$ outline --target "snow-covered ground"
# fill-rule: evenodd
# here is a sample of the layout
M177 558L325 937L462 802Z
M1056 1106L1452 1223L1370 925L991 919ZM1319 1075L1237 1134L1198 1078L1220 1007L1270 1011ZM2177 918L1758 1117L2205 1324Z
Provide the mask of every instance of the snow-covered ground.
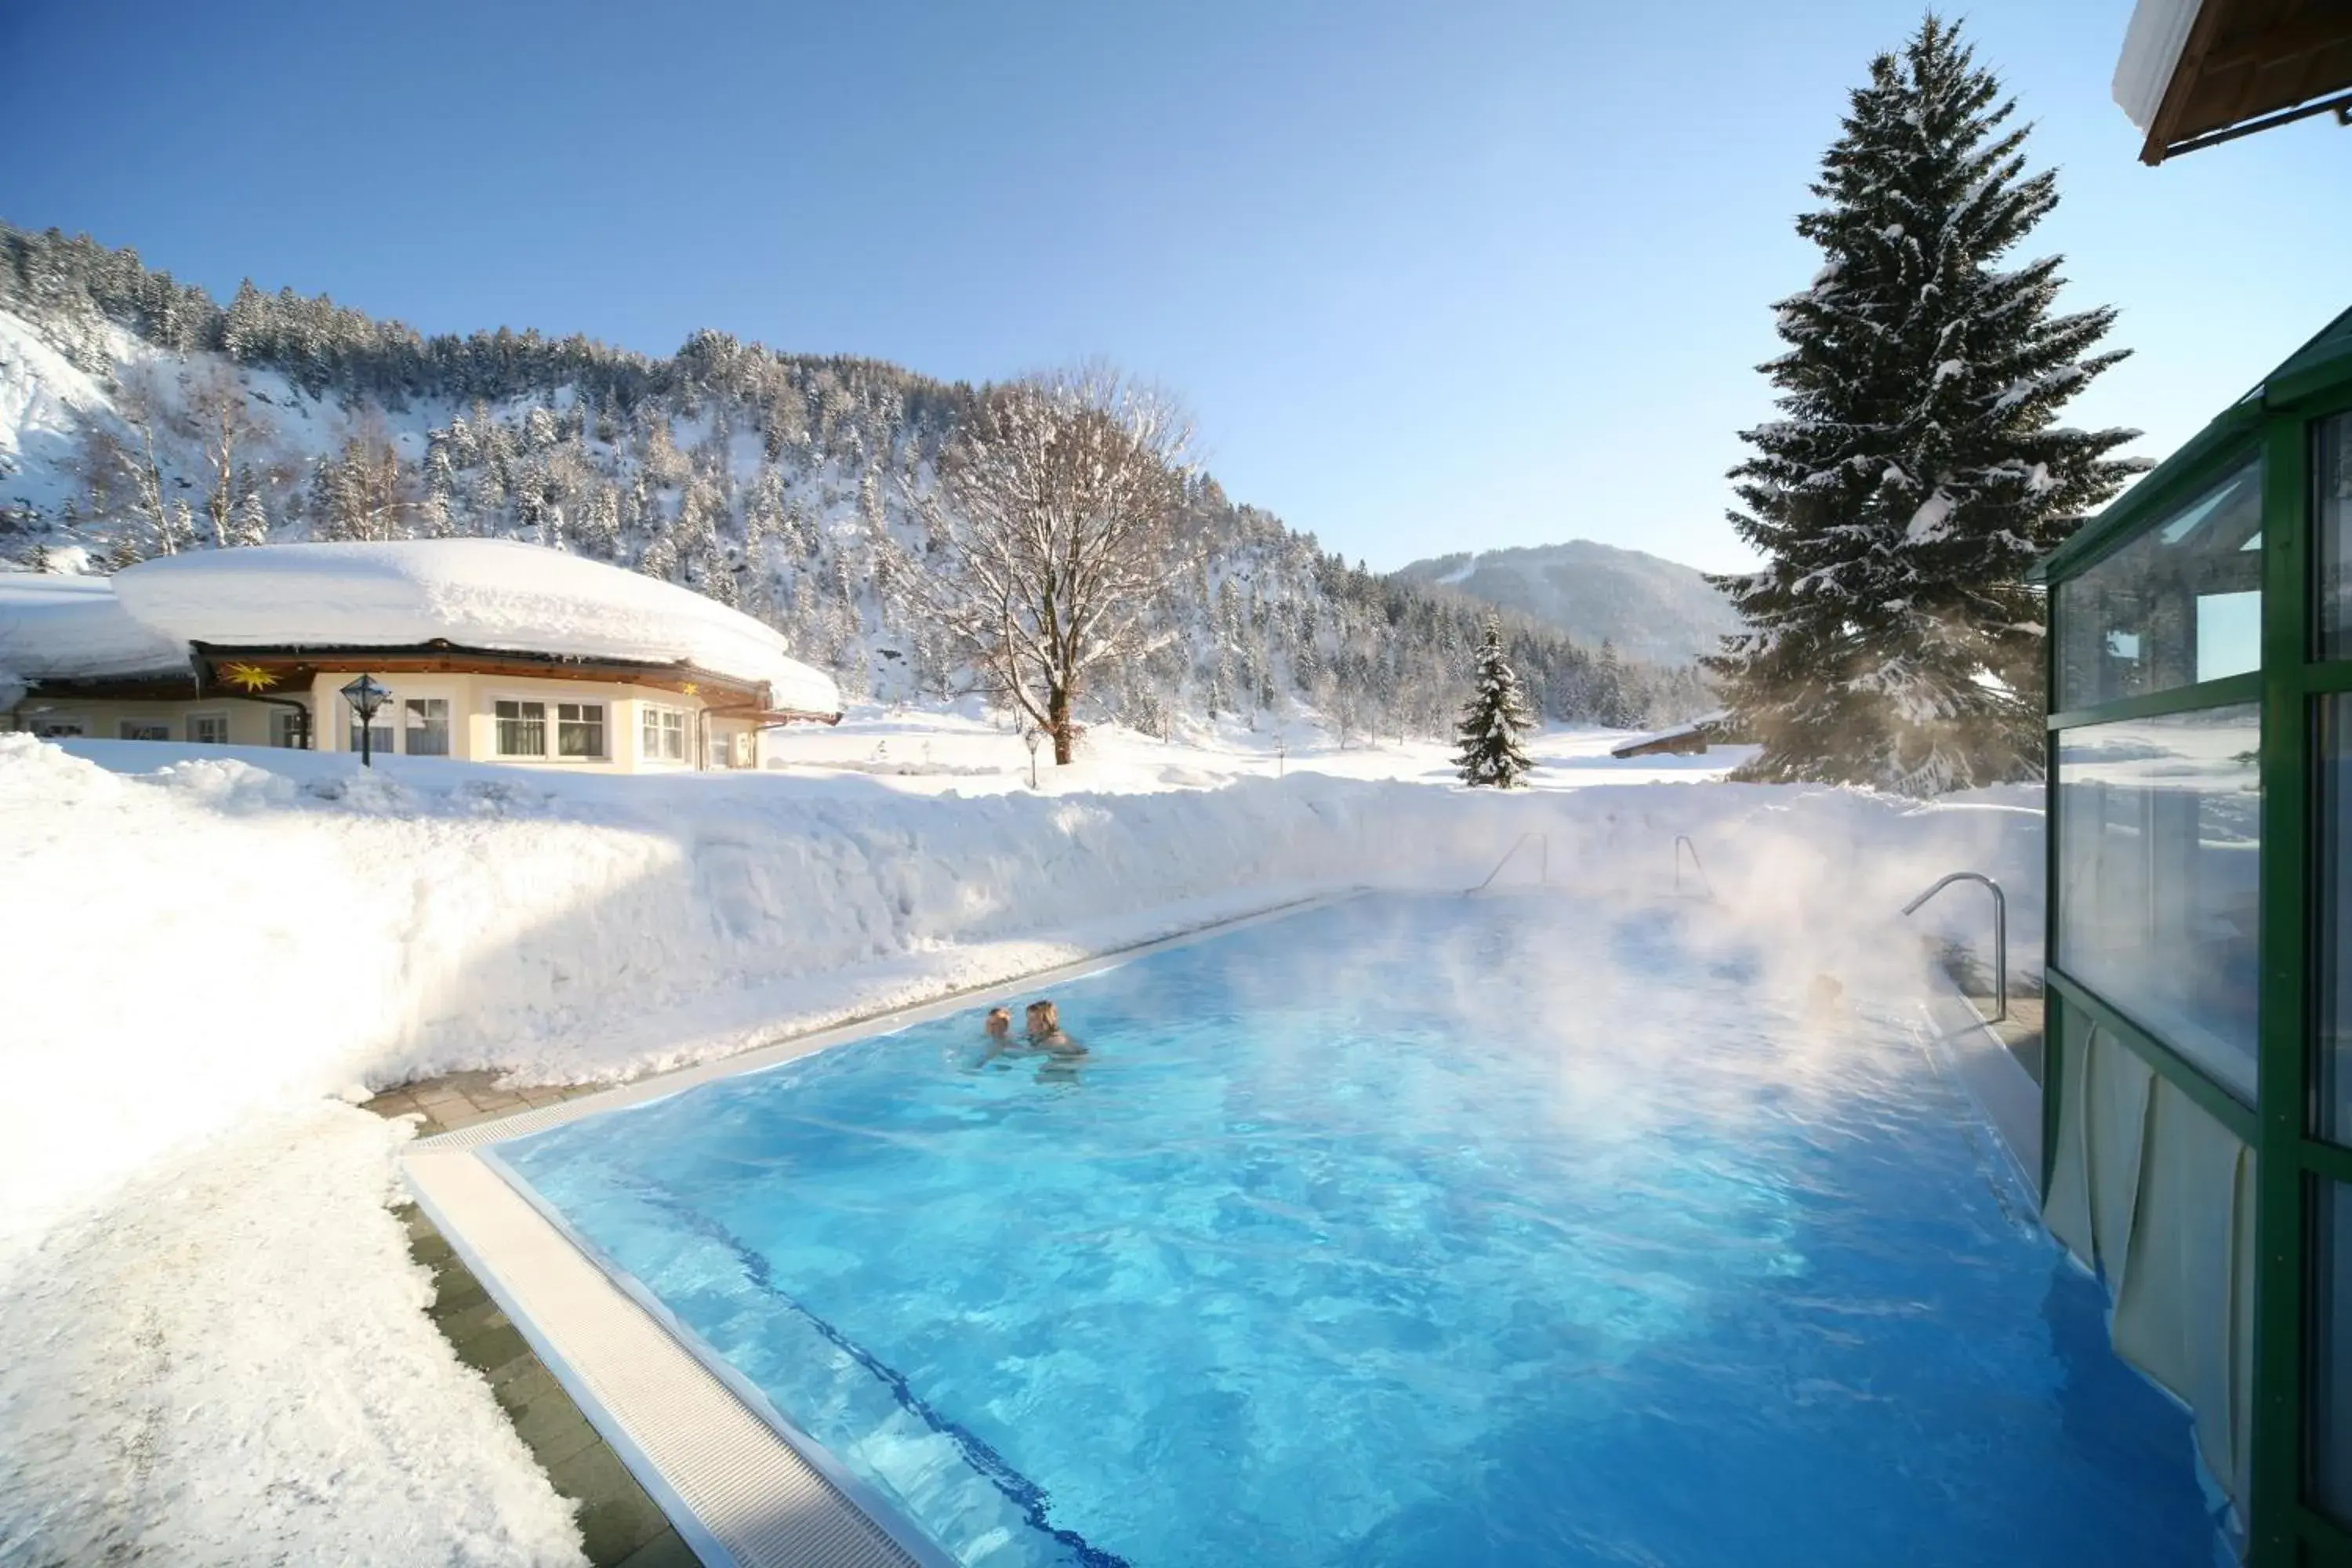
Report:
M1462 792L1433 742L1338 750L1316 732L1202 729L1173 743L1100 730L1076 765L1056 770L982 714L856 712L836 730L789 731L776 771L627 779L389 757L371 774L340 755L0 736L0 1560L81 1560L175 1538L193 1560L546 1562L573 1554L557 1499L417 1310L424 1288L384 1208L399 1131L338 1102L423 1073L495 1066L536 1081L604 1079L731 1051L762 1038L1016 974L1320 889L1383 882L1469 887L1525 834L1541 834L1552 881L1588 897L1652 898L1672 890L1675 835L1689 835L1769 986L1834 973L1853 991L1915 982L1919 951L1895 910L1937 874L1967 866L2012 887L2013 952L2038 950L2039 792L1913 803L1849 792L1715 784L1738 753L1612 761L1612 731L1541 736L1535 789ZM1925 916L1977 933L1983 911L1943 900ZM1532 843L1502 880L1534 879Z

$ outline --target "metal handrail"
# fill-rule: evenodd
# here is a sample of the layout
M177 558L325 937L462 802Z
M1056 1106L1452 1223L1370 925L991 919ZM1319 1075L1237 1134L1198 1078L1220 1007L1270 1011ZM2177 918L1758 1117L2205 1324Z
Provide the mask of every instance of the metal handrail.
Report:
M1539 883L1548 885L1548 868L1549 855L1548 837L1543 832L1530 831L1520 834L1494 869L1481 883L1466 890L1465 896L1484 890L1491 885L1524 845L1532 838L1539 846Z
M2006 915L2005 894L1997 881L1986 875L1970 871L1962 871L1947 875L1904 907L1902 912L1906 918L1948 885L1963 880L1981 883L1990 890L1994 900L1994 956L1996 988L1996 1012L1991 1022L2000 1022L2008 1018L2008 995L2006 953Z
M1689 851L1690 860L1706 897L1712 900L1716 896L1710 879L1705 870L1695 844L1687 835L1676 835L1675 841L1674 852L1675 865L1675 893L1679 897L1682 892L1682 851L1686 847Z

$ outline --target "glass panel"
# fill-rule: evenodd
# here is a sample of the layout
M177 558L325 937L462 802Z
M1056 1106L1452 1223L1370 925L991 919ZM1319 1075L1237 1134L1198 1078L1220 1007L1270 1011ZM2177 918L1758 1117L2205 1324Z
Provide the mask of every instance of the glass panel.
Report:
M2319 1211L2315 1227L2315 1257L2311 1275L2315 1289L2313 1316L2315 1342L2312 1348L2311 1449L2310 1478L2313 1499L2340 1524L2352 1525L2352 1188L2339 1183L2315 1183Z
M449 754L449 705L447 700L426 700L410 699L404 704L407 753L411 755L446 756Z
M270 717L271 745L281 748L298 749L306 746L306 713L288 709L273 709Z
M2254 1100L2258 963L2259 706L2248 704L2062 731L2059 761L2058 962L2063 969L2250 1103Z
M2315 429L2314 471L2315 488L2314 505L2321 561L2320 576L2319 634L2323 657L2333 658L2352 655L2352 412L2319 423Z
M121 739L131 741L162 742L170 740L169 723L162 721L124 720L120 722L119 732Z
M2352 948L2352 694L2323 698L2318 704L2317 780L2318 859L2316 863L2320 922L2313 954L2316 1017L2317 1111L2320 1133L2336 1142L2352 1142L2352 967L2344 961Z
M188 721L189 739L191 742L205 744L226 744L228 739L228 722L225 714L192 714Z
M546 753L544 705L541 702L500 700L494 703L499 754L509 756L542 756Z
M381 709L369 727L368 748L377 753L390 753L394 752L395 732L392 714ZM349 713L347 731L347 750L355 752L362 751L362 728L357 713Z
M2252 458L2224 480L2162 521L2150 524L2106 558L2057 586L2058 709L2077 709L2252 671L2260 667L2260 459Z
M604 710L603 704L561 703L558 707L558 731L559 754L565 757L599 760L604 755Z

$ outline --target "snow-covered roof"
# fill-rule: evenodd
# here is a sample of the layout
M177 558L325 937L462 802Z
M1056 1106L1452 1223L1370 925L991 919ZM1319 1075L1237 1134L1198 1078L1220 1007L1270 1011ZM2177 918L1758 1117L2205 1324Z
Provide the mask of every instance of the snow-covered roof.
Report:
M2112 82L2113 97L2137 128L2145 133L2153 123L2200 9L2200 0L2138 0L2127 26L2125 42Z
M121 607L109 578L27 573L0 573L0 674L11 673L30 679L70 679L190 671L189 648L132 618Z
M137 632L142 650L164 650L163 668L185 664L190 643L271 647L408 647L440 640L461 647L659 664L683 661L715 675L768 689L771 710L828 715L841 711L838 691L830 677L789 657L782 636L749 616L674 584L562 552L505 540L438 540L269 545L159 557L123 570L108 583L93 579L47 579L73 584L91 622L76 635L95 646L106 619ZM35 647L33 678L68 673L40 665L47 622L34 621L20 633L0 601L0 637ZM121 665L87 673L130 673L132 666Z

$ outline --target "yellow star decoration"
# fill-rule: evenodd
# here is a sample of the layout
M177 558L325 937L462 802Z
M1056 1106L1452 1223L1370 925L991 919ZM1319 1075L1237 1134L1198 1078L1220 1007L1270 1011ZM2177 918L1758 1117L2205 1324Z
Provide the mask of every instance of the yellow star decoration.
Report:
M692 696L697 694L699 689L697 682L688 681L681 684L679 690L684 695Z
M278 679L276 672L257 666L245 663L231 663L222 668L220 674L225 680L249 692L262 690L275 685Z

